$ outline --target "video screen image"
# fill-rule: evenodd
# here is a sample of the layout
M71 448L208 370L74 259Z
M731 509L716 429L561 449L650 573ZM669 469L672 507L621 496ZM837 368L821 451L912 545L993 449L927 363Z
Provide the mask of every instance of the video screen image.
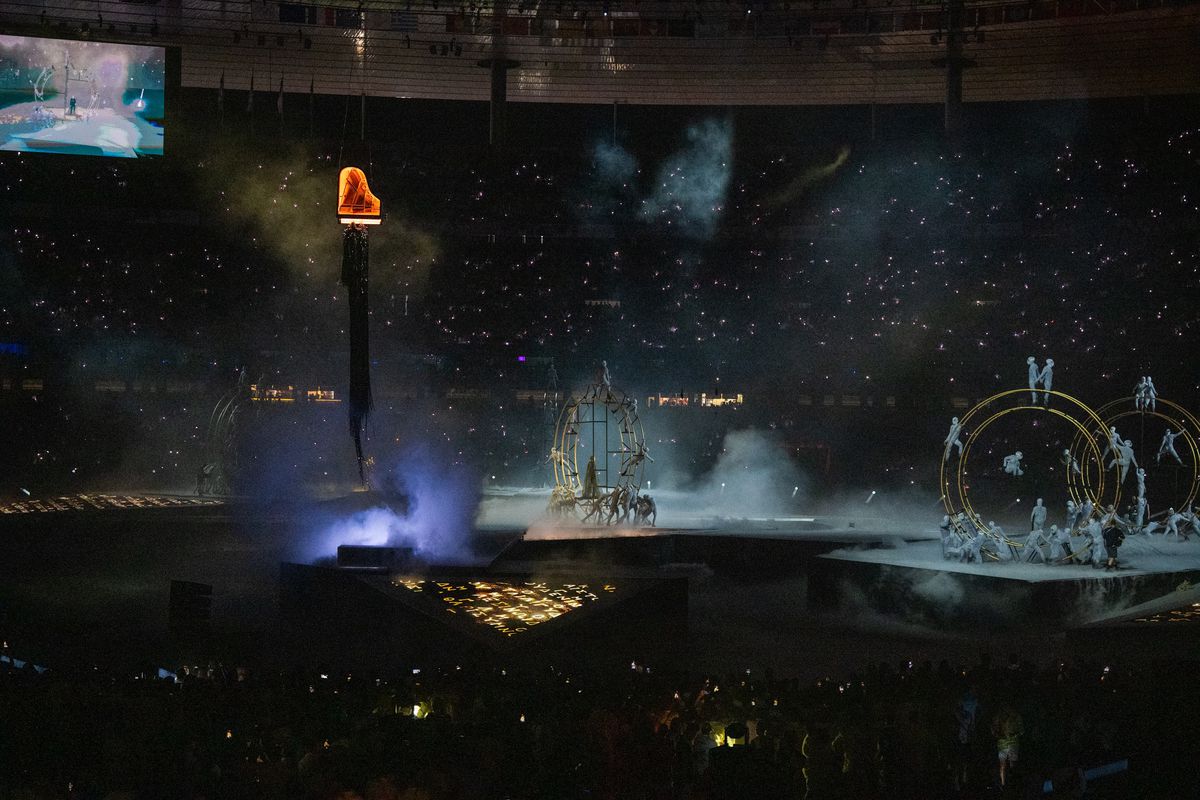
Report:
M0 35L0 150L132 158L164 155L164 127L165 47Z

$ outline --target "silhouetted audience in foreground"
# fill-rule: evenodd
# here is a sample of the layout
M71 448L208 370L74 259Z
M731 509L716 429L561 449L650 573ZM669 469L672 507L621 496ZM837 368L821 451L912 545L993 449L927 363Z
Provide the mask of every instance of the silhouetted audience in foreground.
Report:
M1195 664L1174 663L1151 675L1088 663L1058 664L1043 670L1015 662L998 669L985 660L973 667L870 665L860 674L805 685L767 673L700 676L638 669L596 669L588 673L490 667L408 670L400 674L257 674L208 668L184 670L177 679L89 671L70 675L0 664L0 798L300 798L354 800L482 798L841 798L898 800L936 798L1081 796L1081 771L1129 759L1115 774L1091 780L1086 797L1194 797L1196 694L1189 681L1166 678L1194 673Z

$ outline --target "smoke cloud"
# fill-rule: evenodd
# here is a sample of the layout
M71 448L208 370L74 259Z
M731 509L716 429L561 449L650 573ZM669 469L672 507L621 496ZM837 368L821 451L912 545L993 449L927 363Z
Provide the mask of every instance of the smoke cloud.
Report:
M222 148L203 163L202 184L235 224L243 224L255 241L276 257L299 286L327 285L338 280L341 260L341 240L335 218L337 165L329 158L318 157L305 146L295 145L271 159L251 159L235 147ZM417 290L426 284L430 267L441 252L435 237L397 210L397 204L389 201L387 189L373 184L372 191L382 196L385 224L371 231L371 253L372 283L382 285L397 281Z
M597 176L602 183L609 186L627 186L635 179L637 172L637 161L629 151L619 145L606 142L599 142L595 147L593 153Z
M715 232L719 216L723 210L731 174L733 155L733 130L731 121L710 119L688 128L686 132L687 145L667 159L659 169L653 194L643 201L640 214L645 221L664 225L699 238L708 238Z
M709 515L727 517L747 517L786 513L793 502L793 491L801 499L809 484L798 467L789 458L778 435L757 429L734 430L725 435L720 452L713 467L685 492L684 500L688 508L700 509Z
M811 187L829 178L833 177L849 158L850 152L849 146L842 145L836 156L830 163L811 167L789 182L787 186L768 200L768 204L776 206L784 206L797 200L804 196Z
M379 479L382 491L381 504L328 522L319 533L315 558L333 556L340 545L356 545L408 547L420 558L441 563L463 563L471 559L471 534L480 500L480 476L471 468L455 461L444 449L425 442L418 442L400 452L393 465ZM407 510L401 509L401 502L390 503L383 499L390 495L407 498Z

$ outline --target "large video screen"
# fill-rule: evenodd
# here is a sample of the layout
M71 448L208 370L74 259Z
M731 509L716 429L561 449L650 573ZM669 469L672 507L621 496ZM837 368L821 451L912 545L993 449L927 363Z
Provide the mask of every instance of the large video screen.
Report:
M0 150L132 158L164 155L164 103L166 48L139 45L0 35Z

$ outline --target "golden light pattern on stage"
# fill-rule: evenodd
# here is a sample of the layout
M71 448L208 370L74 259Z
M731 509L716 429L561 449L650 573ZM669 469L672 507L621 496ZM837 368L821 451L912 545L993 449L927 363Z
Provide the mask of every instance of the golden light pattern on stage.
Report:
M1200 603L1194 603L1183 608L1166 611L1135 619L1136 623L1164 623L1187 622L1195 623L1200 622Z
M222 500L210 498L171 496L140 495L78 494L44 499L33 499L0 504L0 514L23 514L74 511L152 509L220 506L224 504Z
M340 170L338 185L338 211L339 221L343 224L358 224L375 225L381 223L381 201L370 192L364 172L358 167L347 167Z
M392 581L394 586L415 592L431 594L441 600L449 613L466 615L476 622L487 626L508 637L527 631L534 626L555 619L600 598L598 593L613 593L616 589L615 585L605 584L595 589L587 584L564 584L552 586L543 582L515 582L488 580L440 581L415 578L397 578Z

